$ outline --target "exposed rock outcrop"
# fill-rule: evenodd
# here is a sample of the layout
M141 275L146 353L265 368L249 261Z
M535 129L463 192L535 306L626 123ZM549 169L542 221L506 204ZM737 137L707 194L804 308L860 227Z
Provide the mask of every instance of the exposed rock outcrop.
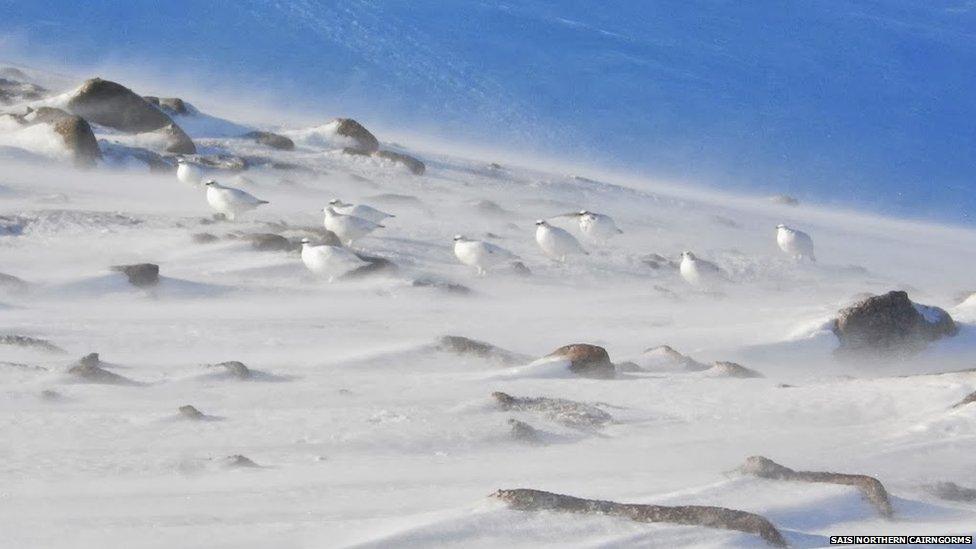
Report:
M971 404L976 403L976 392L972 392L961 400L961 401L953 405L952 408L957 408L965 406Z
M348 148L368 153L372 153L378 150L379 144L377 138L356 120L347 118L338 118L333 121L336 125L335 130L336 134L353 140L356 144Z
M47 340L28 336L6 334L8 335L0 335L0 345L8 345L22 347L29 347L60 354L66 353L65 350Z
M628 504L609 501L586 499L532 489L503 489L496 492L491 496L505 502L512 509L527 511L553 511L623 517L639 522L658 523L670 523L739 531L758 535L769 544L778 547L786 547L787 543L781 534L769 520L759 515L743 511L720 507L687 505L683 506L667 506L640 504Z
M289 138L282 135L264 131L253 131L243 135L242 137L253 140L261 144L275 149L289 151L293 150L295 146L294 142Z
M840 341L840 346L836 352L839 356L876 357L893 357L911 355L924 349L930 342L955 335L959 329L949 314L941 308L912 303L905 291L892 291L885 294L866 298L839 312L833 327L834 332Z
M5 72L0 75L0 105L9 105L38 100L47 95L48 90L41 86L27 81L27 75L16 69L11 69L17 72Z
M412 174L416 175L423 175L426 170L426 165L418 159L409 155L386 150L379 150L372 153L372 156L392 161L403 165L407 167Z
M859 489L864 496L877 510L883 517L890 517L893 513L887 492L881 482L875 478L867 475L804 471L796 471L781 465L764 456L752 456L739 468L740 472L767 479L820 483L826 483L853 486Z
M159 282L159 266L151 263L112 266L112 270L120 272L126 276L131 285L141 288L156 286Z
M437 341L435 348L440 351L461 355L467 355L487 359L494 360L506 365L522 364L529 361L530 357L498 347L489 343L461 336L447 335L442 337Z
M75 92L67 103L67 109L93 123L131 134L136 134L160 131L167 139L166 151L177 154L194 154L196 149L191 139L166 113L128 88L120 84L98 78L85 81Z
M89 383L120 385L138 385L138 383L130 379L106 370L103 366L98 353L90 353L71 366L68 370L68 374L77 380Z
M507 411L528 411L539 412L549 419L574 428L589 428L602 426L613 421L613 417L608 413L593 405L565 399L542 397L516 397L503 392L493 392L492 396L500 409Z
M602 347L589 344L571 344L558 348L546 357L557 357L566 359L570 361L569 369L574 373L585 377L604 378L614 378L616 370L606 350Z
M47 124L61 137L66 148L71 152L75 165L81 167L92 167L102 156L98 144L91 127L85 119L60 109L49 107L42 107L30 111L18 119L26 125Z

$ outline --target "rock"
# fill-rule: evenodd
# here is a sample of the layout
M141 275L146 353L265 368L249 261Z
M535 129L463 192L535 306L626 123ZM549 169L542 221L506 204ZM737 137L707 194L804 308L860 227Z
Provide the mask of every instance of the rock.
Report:
M199 165L205 169L216 170L224 170L234 172L238 172L247 169L250 165L246 158L240 157L235 155L222 153L204 155L196 154L188 156L183 156L184 160Z
M240 379L247 379L251 377L251 371L242 362L236 361L227 361L210 366L214 368L223 368L231 375Z
M127 277L130 284L139 288L155 286L159 281L159 266L151 263L112 266L112 270L123 273Z
M340 151L344 154L354 156L360 156L369 157L372 153L357 148L349 147L345 147Z
M79 167L93 167L102 155L91 127L85 119L81 117L56 108L48 107L41 107L31 111L23 117L23 121L29 125L42 124L49 124L55 132L60 135L66 148L72 153L75 165Z
M117 83L97 78L86 80L67 102L67 109L91 122L127 133L134 134L159 131L167 138L166 151L177 154L194 154L196 149L191 139L167 114L128 88Z
M866 475L803 471L795 471L779 464L764 456L751 456L738 470L743 473L767 479L848 485L858 488L865 497L878 511L883 517L892 517L893 511L887 493L882 483L875 478Z
M607 352L603 347L587 344L571 344L558 348L546 357L560 357L570 361L569 370L584 377L605 378L613 378L615 374L615 368Z
M770 197L770 202L782 205L795 206L799 205L799 200L792 196L783 194Z
M116 164L120 164L124 165L130 161L135 160L146 165L151 172L156 173L162 173L173 172L175 169L175 164L168 161L159 154L153 151L139 147L130 147L103 139L98 141L104 158Z
M98 353L90 353L69 368L68 374L82 381L91 383L121 385L138 385L135 381L102 368L100 358Z
M500 409L507 411L530 411L543 413L549 419L574 428L589 428L602 426L613 421L613 416L598 407L588 404L565 399L542 397L517 397L501 392L493 392L492 395Z
M399 269L395 263L385 258L356 253L357 257L369 263L369 264L357 268L338 277L344 280L353 280L375 275L388 275L396 273ZM340 246L342 244L335 244Z
M53 344L47 340L28 336L16 335L0 335L0 345L9 345L23 347L31 347L54 353L65 354L65 350Z
M372 153L378 150L379 143L376 137L358 122L356 120L347 118L338 118L333 121L336 125L336 134L352 139L356 144L351 148L368 153Z
M833 329L841 343L835 354L842 356L859 356L892 357L911 355L924 349L928 343L944 337L954 336L959 330L949 313L940 308L916 304L911 301L905 291L891 291L886 294L870 297L840 311L834 323Z
M196 233L191 236L193 242L201 244L214 242L218 240L217 236L211 233Z
M598 515L616 516L639 522L658 523L670 523L740 531L757 535L771 545L779 547L787 547L787 543L781 534L769 520L759 515L743 511L713 506L667 506L640 504L629 504L598 500L585 499L533 489L503 489L496 492L491 496L506 503L510 508L523 511L551 511Z
M251 246L255 249L261 251L293 251L300 248L300 244L294 243L290 241L286 238L280 235L272 233L260 233L247 235L245 239L250 242Z
M460 295L469 295L474 292L468 287L461 284L451 282L427 277L424 277L413 280L411 284L413 287L432 288L444 291L451 294Z
M513 272L517 275L522 276L531 276L532 272L522 261L516 261L511 264L511 268Z
M672 270L679 270L679 262L656 253L651 253L640 258L640 261L651 268L657 270L665 269Z
M511 438L517 441L532 444L544 444L544 435L542 432L528 424L514 418L509 418L508 423L510 426L510 434Z
M424 163L418 159L408 155L391 151L381 150L372 153L373 157L381 158L405 165L414 175L421 175L425 173L426 167Z
M143 99L162 110L167 114L171 116L192 114L195 110L180 98L168 97L170 98L151 96L144 96Z
M504 208L495 202L489 200L484 199L473 202L472 204L475 210L479 213L485 215L501 217L510 217L514 215L514 213Z
M971 404L976 402L976 392L972 392L964 398L959 402L952 406L952 408L957 408Z
M468 355L486 359L496 360L507 365L522 364L529 361L530 357L504 349L488 343L461 336L447 335L441 337L434 346L439 351L462 355Z
M259 468L261 467L252 460L244 455L237 454L226 457L222 460L225 467L230 468Z
M25 291L29 286L29 284L23 280L15 276L3 273L0 273L0 288L7 290Z
M290 138L270 132L264 131L253 131L243 135L244 138L251 139L263 145L279 150L291 151L295 148L295 144Z
M179 412L181 416L187 418L187 419L198 420L204 419L206 416L195 407L191 405L184 405L179 407Z
M665 371L694 372L708 370L709 366L679 352L667 345L662 345L657 347L645 350L642 354L636 361L639 366L644 370L655 371Z
M976 489L963 487L953 482L941 482L926 488L930 493L935 496L945 500L960 502L976 502Z
M48 90L43 87L33 83L28 82L27 76L17 69L11 69L17 73L0 73L0 105L17 104L40 99L47 95Z
M705 374L720 377L743 378L761 378L766 377L754 370L745 367L733 362L723 361L716 361L709 369L705 371Z
M64 398L62 394L54 390L49 389L41 390L40 396L43 400L52 401L58 401Z

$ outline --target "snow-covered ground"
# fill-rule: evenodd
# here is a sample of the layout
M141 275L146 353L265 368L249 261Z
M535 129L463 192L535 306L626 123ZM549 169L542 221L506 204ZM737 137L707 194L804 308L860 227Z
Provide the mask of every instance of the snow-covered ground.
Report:
M5 160L0 171L0 271L28 281L28 288L0 286L0 333L45 338L68 352L0 346L0 547L415 547L448 546L761 546L757 536L699 527L635 523L618 518L518 512L487 496L499 488L533 488L591 498L640 503L719 505L764 514L798 547L822 546L837 534L973 534L976 504L939 501L925 487L941 480L976 485L976 406L949 408L976 388L974 372L936 374L975 366L976 305L959 297L972 291L976 231L806 205L788 207L761 197L721 194L595 170L579 176L517 156L478 158L425 146L406 149L427 162L427 174L415 177L399 164L335 151L317 129L285 128L298 145L294 152L273 151L235 136L221 119L177 119L203 150L267 156L308 170L251 169L239 177L217 173L217 178L271 202L236 222L213 221L202 189L178 182L173 174L71 168ZM906 288L915 301L947 308L962 330L908 363L837 363L825 321L860 294ZM323 207L334 197L372 205L396 215L355 247L398 264L398 273L329 284L310 275L297 252L266 252L225 236L233 232L298 234L297 228L321 225ZM765 374L761 379L731 379L703 373L631 372L612 380L579 379L544 365L512 365L433 349L443 335L467 336L536 358L570 342L602 345L616 363L637 360L645 349L666 344L701 361L732 360ZM612 215L624 233L563 264L549 261L534 244L535 220L584 208ZM748 456L762 454L792 468L869 474L881 479L892 495L896 518L884 521L852 487L764 480L731 474ZM495 391L595 403L615 418L611 423L582 429L537 412L502 412L490 394ZM484 278L454 260L452 236L458 233L490 241L517 253L532 275L499 266ZM672 267L652 268L646 260L653 253L675 261L685 249L722 266L732 281L709 293L688 286ZM128 385L76 383L65 370L88 352L98 352L113 372L139 383ZM819 264L796 264L776 247L778 223L787 223L813 235ZM135 289L110 265L157 262L163 280L152 289ZM510 437L510 417L544 431L547 444L527 445ZM259 374L243 381L206 365L238 359ZM214 420L184 420L177 409L191 403ZM226 458L240 453L259 468L229 468ZM580 236L570 218L552 221ZM448 282L468 287L468 294L447 290ZM218 239L200 243L197 233L210 233Z

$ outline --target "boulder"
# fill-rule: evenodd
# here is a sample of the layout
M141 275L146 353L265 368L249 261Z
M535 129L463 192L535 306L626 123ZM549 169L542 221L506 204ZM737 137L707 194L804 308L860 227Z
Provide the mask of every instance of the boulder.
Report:
M544 444L545 436L543 432L522 421L511 417L508 421L510 428L510 434L511 438L517 441L532 444Z
M338 135L352 139L356 144L351 148L370 153L377 151L379 147L379 143L376 137L358 122L356 120L347 118L338 118L333 121L336 125L335 131Z
M260 144L268 146L275 149L290 151L295 148L295 144L290 138L270 132L264 131L253 131L243 135L244 138L254 140Z
M143 99L165 112L170 116L177 115L184 115L191 114L193 111L189 104L185 102L180 98L168 98L152 96L144 96Z
M292 251L300 248L300 244L294 243L280 235L272 233L260 233L247 235L245 239L250 242L251 246L255 249L261 251Z
M252 373L250 369L240 361L227 361L210 366L216 368L222 368L229 374L234 377L241 379L247 379L251 377Z
M78 115L74 115L60 109L49 107L41 107L35 110L30 110L21 120L28 125L47 124L61 137L66 148L71 152L76 166L83 167L92 167L102 157L100 149L91 127L86 120Z
M657 347L646 349L636 361L642 370L657 371L680 372L692 372L708 370L709 366L677 351L673 348L667 345L662 345Z
M492 396L500 409L506 411L529 411L542 413L547 418L570 427L587 429L604 425L613 421L613 417L608 413L594 405L565 399L545 397L520 397L501 392L493 392Z
M137 385L135 381L109 371L102 367L103 363L100 360L99 353L90 353L71 366L68 370L69 375L81 381L91 383L121 385Z
M413 280L411 284L413 287L428 288L432 288L444 291L450 294L459 295L469 295L473 293L471 289L464 285L434 278L428 277L423 277Z
M194 233L191 237L193 242L202 244L209 243L219 240L217 236L211 233L201 232L203 233Z
M931 342L941 338L953 336L958 332L958 328L949 314L941 308L913 303L905 291L892 291L885 294L866 298L840 311L834 323L833 330L840 341L840 345L836 352L840 356L894 357L911 355L922 350Z
M976 403L976 390L965 397L960 401L952 406L952 408L957 408L969 405L970 404Z
M507 365L522 364L531 360L527 355L523 355L501 348L489 343L461 336L447 335L440 338L434 346L438 351L461 355L475 356L481 358L495 360Z
M379 150L372 153L374 157L385 159L404 165L415 175L421 175L425 173L426 167L423 162L416 158L405 154L384 150Z
M771 522L763 516L748 512L720 507L692 505L670 506L620 503L611 501L586 499L539 490L519 488L498 490L491 496L504 502L512 509L523 511L551 511L580 514L614 516L645 523L670 523L731 530L755 534L772 546L788 547L786 540Z
M17 75L5 73L0 78L0 105L6 105L22 103L30 101L34 101L43 98L48 92L48 90L38 85L26 81L26 75L17 71L23 77L14 77Z
M716 361L709 369L705 371L705 374L720 377L743 378L764 378L762 374L754 370L745 367L737 363L725 361Z
M228 468L258 468L262 467L244 455L237 454L235 455L227 456L222 461L223 465Z
M156 152L140 147L131 147L108 141L103 139L98 141L104 158L113 163L121 165L125 165L134 160L146 165L151 173L166 173L174 171L174 164L169 162Z
M613 378L616 372L607 352L603 347L589 344L571 344L559 348L547 355L549 357L557 357L566 359L570 361L569 370L584 377L605 378Z
M130 284L139 288L155 286L159 281L159 266L155 264L147 263L113 266L112 270L123 273L127 277Z
M392 274L397 272L399 268L394 262L388 259L376 256L371 256L357 253L356 255L362 260L369 263L359 267L340 276L339 278L345 280L351 280L360 279L364 277L381 274ZM329 244L340 246L342 244Z
M950 501L963 502L976 502L976 489L961 486L953 482L941 482L927 487L927 491L933 495L942 499Z
M196 420L200 420L205 419L205 415L195 407L191 405L184 405L180 406L178 410L181 416L188 419Z
M6 334L8 335L0 335L0 345L9 345L13 346L34 348L53 353L64 354L65 350L47 340L28 336Z
M173 121L168 115L151 103L121 84L97 78L86 81L76 90L67 103L67 109L93 123L131 134L160 131L167 137L166 151L177 154L194 154L196 150L192 140Z
M886 489L878 479L867 475L806 471L796 471L777 463L770 459L763 456L752 456L739 468L739 472L767 479L848 485L858 488L865 497L878 511L884 517L891 517L893 512Z

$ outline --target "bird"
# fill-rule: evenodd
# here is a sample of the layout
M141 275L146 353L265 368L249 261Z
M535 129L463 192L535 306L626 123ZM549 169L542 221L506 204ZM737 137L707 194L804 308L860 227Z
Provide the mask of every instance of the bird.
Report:
M617 226L613 219L608 215L596 213L585 210L582 210L575 214L578 218L580 230L588 240L600 242L605 242L611 238L623 232Z
M682 252L679 270L682 277L685 281L694 286L708 288L716 285L727 280L726 273L717 265L711 262L695 257L695 254L689 251Z
M541 219L536 221L537 228L535 237L538 245L546 255L555 260L564 261L568 255L573 255L578 254L589 255L576 238L568 232L561 228L553 226L544 220Z
M345 203L339 199L335 198L328 203L339 213L359 217L377 223L381 223L384 219L396 217L395 215L387 213L364 204L351 204Z
M206 197L209 205L218 212L225 215L229 220L235 220L238 215L256 208L261 205L270 203L267 201L259 199L244 191L236 188L224 186L211 179L206 182Z
M201 168L197 165L189 162L183 158L177 158L177 178L182 182L191 185L200 185L203 181L203 173Z
M330 283L336 278L351 271L369 264L354 253L342 247L327 245L313 245L308 238L302 238L301 259L308 270L319 276L326 276Z
M516 255L509 250L488 242L468 238L462 235L454 235L454 254L462 264L475 267L480 276L486 275L489 268L499 264L518 259Z
M324 222L324 227L328 230L336 234L342 242L349 246L356 240L366 235L379 228L383 228L385 226L357 216L342 214L338 212L331 206L322 209L325 215Z
M784 253L788 254L796 260L800 261L804 259L808 259L812 262L816 262L812 238L807 233L787 226L780 223L777 227L777 233L776 240L779 247Z

